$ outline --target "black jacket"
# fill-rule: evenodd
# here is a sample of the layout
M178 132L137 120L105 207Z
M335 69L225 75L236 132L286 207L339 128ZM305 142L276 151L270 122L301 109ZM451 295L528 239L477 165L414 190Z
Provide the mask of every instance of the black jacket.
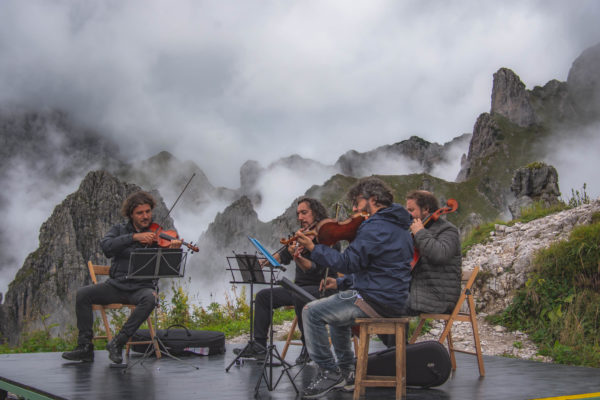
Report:
M133 240L133 235L136 231L130 222L115 225L109 231L100 241L101 248L106 257L112 258L110 273L110 278L107 282L123 290L136 290L145 287L154 287L153 281L146 279L142 280L134 279L125 279L128 273L130 256L131 252L138 249L147 247L138 242Z

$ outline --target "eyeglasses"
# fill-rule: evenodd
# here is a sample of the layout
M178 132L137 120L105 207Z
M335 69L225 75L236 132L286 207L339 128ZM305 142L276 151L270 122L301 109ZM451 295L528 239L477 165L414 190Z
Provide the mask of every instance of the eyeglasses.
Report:
M361 202L359 201L366 199L362 196L357 196L353 202L352 205L352 207L357 207L359 202Z

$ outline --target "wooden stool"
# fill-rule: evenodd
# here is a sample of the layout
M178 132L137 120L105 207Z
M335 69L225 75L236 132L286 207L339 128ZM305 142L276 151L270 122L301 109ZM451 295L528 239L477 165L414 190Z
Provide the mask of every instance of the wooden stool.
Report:
M359 347L357 359L354 395L353 399L356 400L365 395L365 388L378 386L389 387L396 387L396 399L401 399L406 396L406 370L405 337L405 328L409 321L409 318L361 318L356 320L360 330L359 339ZM373 376L367 375L367 367L370 336L374 334L395 334L396 344L396 376Z

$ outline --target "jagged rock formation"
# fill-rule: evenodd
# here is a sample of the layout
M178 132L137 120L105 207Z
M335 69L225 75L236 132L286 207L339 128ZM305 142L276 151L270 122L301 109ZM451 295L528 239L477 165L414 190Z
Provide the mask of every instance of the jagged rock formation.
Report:
M94 171L87 175L76 192L70 195L55 208L51 216L41 227L39 237L40 247L28 256L6 294L4 303L0 307L2 311L2 324L0 328L0 334L11 343L16 343L23 333L42 329L50 324L58 324L51 333L58 334L63 333L75 325L74 302L77 288L90 283L87 265L88 259L100 264L108 264L109 260L104 257L99 246L99 241L113 224L123 220L120 214L121 204L128 195L141 188L137 186L120 181L104 171ZM158 202L154 214L157 219L165 216L167 211L158 192L152 192ZM163 224L164 229L173 229L172 220L168 218ZM45 322L41 321L43 316L48 316Z
M491 107L491 113L497 113L504 116L519 126L526 127L537 122L535 113L530 101L528 92L518 76L512 71L506 68L502 68L493 75L493 83Z
M533 257L538 250L546 248L558 241L566 240L575 226L591 223L593 213L600 213L600 198L596 201L554 214L526 223L517 223L513 226L497 225L491 234L487 243L473 246L463 259L463 269L472 269L476 264L481 267L480 273L481 277L476 283L477 290L475 296L478 308L487 313L496 313L501 311L511 303L515 290L524 285L528 278L531 268Z
M578 113L587 120L594 120L600 118L600 67L600 43L585 50L574 62L568 74L567 83L569 90L569 97Z
M481 114L475 124L468 154L462 161L461 170L457 178L459 182L471 181L476 183L478 191L484 194L498 209L500 213L506 213L508 204L512 202L513 196L509 189L514 170L535 161L544 159L549 148L546 144L551 140L554 131L564 130L569 131L578 126L584 126L600 117L600 44L588 49L573 63L567 83L551 80L543 87L536 87L532 91L528 91L515 73L503 67L494 76L491 108L490 113Z
M512 180L511 189L516 198L515 202L508 206L514 219L519 218L521 213L521 209L532 205L536 201L542 201L546 206L557 203L560 192L558 185L558 173L554 167L541 163L535 163L533 164L516 170Z

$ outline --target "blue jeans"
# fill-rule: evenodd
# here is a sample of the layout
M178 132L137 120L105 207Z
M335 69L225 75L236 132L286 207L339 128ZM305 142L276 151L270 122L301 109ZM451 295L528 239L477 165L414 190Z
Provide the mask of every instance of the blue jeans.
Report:
M344 369L349 368L353 363L354 354L351 348L351 329L356 318L364 318L369 317L354 303L357 297L358 292L354 290L340 292L329 297L313 301L306 305L303 310L304 328L304 333L307 349L312 360L322 368L332 370L336 369L336 362L330 349L328 333L326 325L329 325L329 332L336 356L338 361L337 366Z

